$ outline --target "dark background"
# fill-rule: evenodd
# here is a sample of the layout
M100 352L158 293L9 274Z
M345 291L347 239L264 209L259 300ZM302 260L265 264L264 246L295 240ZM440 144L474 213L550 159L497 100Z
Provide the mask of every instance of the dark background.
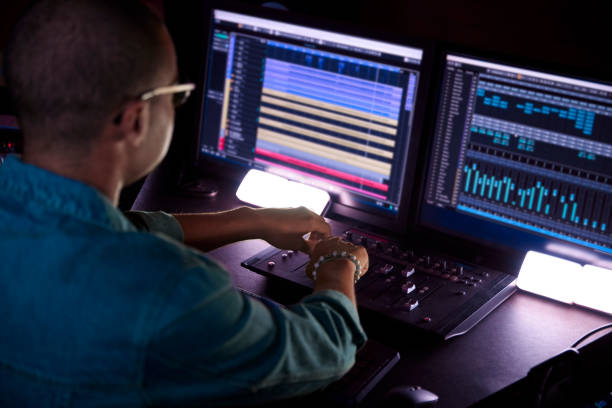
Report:
M586 1L476 1L466 2L446 0L405 1L381 0L368 1L328 0L287 0L280 2L292 12L321 19L330 23L330 28L347 27L351 31L375 37L383 37L398 43L412 44L416 40L434 41L438 45L448 44L508 59L517 63L523 62L561 73L573 74L581 77L612 81L612 33L610 17L604 2ZM185 80L197 82L200 86L185 108L178 112L175 135L170 152L164 164L172 163L176 177L180 177L182 167L193 159L197 134L199 105L207 31L208 18L205 12L213 3L209 1L144 0L164 15L177 47L179 65ZM11 0L0 6L0 54L6 42L12 26L32 0ZM142 182L125 191L119 207L129 208ZM246 0L240 3L256 7L265 2ZM0 98L5 99L5 92L0 92ZM6 106L6 101L1 101L0 106ZM214 2L221 6L225 2Z
M560 71L568 70L603 79L612 79L612 33L610 15L605 1L533 1L529 2L505 1L477 1L467 2L444 0L416 1L376 0L372 1L322 0L309 1L289 0L281 2L292 11L349 23L359 26L364 33L375 32L392 33L400 42L404 38L409 42L412 37L422 37L530 59L559 66ZM180 24L170 21L175 37L185 38L201 34L198 9L209 2L148 0L159 9L165 9L167 16ZM3 48L13 23L31 0L12 0L0 6L0 49ZM248 4L257 5L262 1L243 1Z
M376 0L372 1L322 0L309 1L289 0L281 2L292 11L355 24L362 28L365 35L371 31L392 33L400 42L404 38L408 41L413 37L421 37L458 44L559 65L561 70L565 68L584 72L588 76L610 78L612 30L610 26L610 12L604 9L606 2L574 1L476 1L468 2L444 0L416 1ZM176 2L166 2L166 9L194 7ZM262 4L256 1L244 1L249 4Z

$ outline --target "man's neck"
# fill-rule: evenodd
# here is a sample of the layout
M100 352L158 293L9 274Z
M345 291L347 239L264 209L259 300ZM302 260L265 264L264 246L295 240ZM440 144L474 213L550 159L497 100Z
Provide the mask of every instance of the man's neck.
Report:
M99 154L87 154L80 157L73 157L64 153L60 154L54 154L50 152L41 153L34 151L29 153L26 149L22 158L23 162L39 167L67 178L74 179L90 186L96 189L105 196L116 206L118 202L120 192L123 186L122 178L114 161L110 157L106 158Z

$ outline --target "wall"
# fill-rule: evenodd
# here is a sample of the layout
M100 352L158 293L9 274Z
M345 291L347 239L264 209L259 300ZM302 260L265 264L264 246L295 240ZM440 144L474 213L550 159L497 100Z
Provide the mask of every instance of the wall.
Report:
M400 38L425 37L548 63L592 76L612 80L612 34L611 23L612 13L607 11L606 1L480 1L420 0L327 1L319 0L309 1L290 0L282 2L294 11L353 22L363 27L365 32L372 30L392 32ZM250 1L253 5L259 2Z

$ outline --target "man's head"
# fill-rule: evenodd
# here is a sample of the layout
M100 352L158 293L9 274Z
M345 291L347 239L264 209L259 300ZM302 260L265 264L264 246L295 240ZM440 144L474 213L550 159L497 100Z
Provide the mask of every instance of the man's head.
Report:
M24 134L24 153L52 151L89 152L100 137L141 137L133 143L145 145L131 157L140 167L147 167L146 161L159 161L166 151L174 118L169 95L165 95L144 102L137 99L141 94L153 88L169 85L175 82L177 77L174 51L171 40L161 21L144 5L135 0L42 0L34 5L16 26L5 55L5 73ZM151 163L148 169L126 169L132 179L151 169L156 163Z

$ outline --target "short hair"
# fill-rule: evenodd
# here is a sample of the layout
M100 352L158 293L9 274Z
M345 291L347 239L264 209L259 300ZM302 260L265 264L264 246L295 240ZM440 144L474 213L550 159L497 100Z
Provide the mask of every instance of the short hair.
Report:
M34 143L85 146L101 132L101 128L127 97L134 97L154 86L167 52L163 47L163 23L147 6L136 0L43 0L34 4L24 15L14 28L5 53L4 70L7 83L27 144Z

